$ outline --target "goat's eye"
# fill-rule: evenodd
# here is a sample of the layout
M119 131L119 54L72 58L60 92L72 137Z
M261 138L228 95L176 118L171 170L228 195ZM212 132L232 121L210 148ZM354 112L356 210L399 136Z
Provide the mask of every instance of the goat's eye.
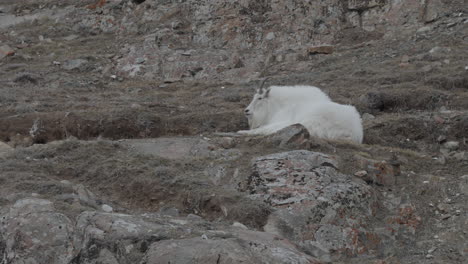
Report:
M261 96L260 98L259 96L258 100L262 100Z

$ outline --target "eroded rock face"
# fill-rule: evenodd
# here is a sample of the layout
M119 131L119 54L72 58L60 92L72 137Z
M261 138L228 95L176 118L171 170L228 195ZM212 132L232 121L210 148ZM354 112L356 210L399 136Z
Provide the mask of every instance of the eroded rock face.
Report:
M147 216L148 217L123 214L89 212L85 212L77 218L77 229L81 232L76 232L74 238L75 245L81 245L79 254L77 255L79 259L79 263L100 263L101 259L105 259L113 263L114 259L118 263L138 263L143 256L149 246L154 241L158 241L163 239L176 238L178 233L182 233L182 231L177 229L177 225L170 225L162 222L158 223L151 221L157 219L159 215Z
M274 154L257 158L253 162L253 173L250 179L251 196L257 199L261 199L277 208L270 218L264 230L284 236L296 242L310 253L326 261L330 261L339 254L355 254L370 250L365 246L371 246L365 237L369 232L366 227L369 220L373 218L378 205L375 191L362 181L339 172L337 162L333 157L320 153L301 150Z
M77 263L105 263L109 264L152 263L302 263L319 263L316 259L302 252L286 239L268 233L248 230L244 225L229 226L207 222L199 217L175 217L152 214L135 215L90 211L84 212L77 217L75 225L67 216L56 212L51 201L34 198L19 199L10 209L6 216L1 215L1 235L0 252L4 258L3 263L49 263L54 264Z
M261 69L270 64L288 62L291 68L300 67L299 62L311 59L317 54L332 54L332 46L340 36L350 31L359 31L363 37L352 41L356 42L385 37L391 38L401 31L401 25L412 25L404 28L407 34L425 23L432 22L449 12L441 1L425 1L415 0L405 1L393 0L351 1L329 0L319 2L315 1L265 1L257 2L243 1L229 2L223 0L209 1L192 0L183 2L148 0L136 6L129 1L110 1L101 7L103 13L87 12L90 10L76 10L73 15L81 18L72 25L76 32L127 34L146 34L141 42L134 45L129 44L122 47L121 52L123 56L117 58L115 65L120 74L132 77L152 79L169 82L177 82L186 79L209 80L213 79L234 81L258 78Z
M224 264L229 263L289 263L306 264L319 263L319 261L305 254L300 252L291 244L288 241L267 233L250 231L240 229L230 232L214 231L201 238L196 238L176 240L172 241L168 240L154 243L149 250L144 262L149 264L168 263L178 263L182 264L197 263L220 263Z

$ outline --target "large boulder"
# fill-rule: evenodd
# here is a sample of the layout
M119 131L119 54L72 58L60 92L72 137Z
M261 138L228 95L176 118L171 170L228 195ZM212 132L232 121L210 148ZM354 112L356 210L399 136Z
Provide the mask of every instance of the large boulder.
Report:
M40 264L44 263L55 264L70 263L74 256L75 250L75 245L71 238L74 232L74 226L71 220L63 214L55 212L53 206L52 202L43 199L31 198L18 200L10 209L9 214L3 217L2 223L5 227L0 230L4 232L3 236L6 242L4 255L6 263L17 263Z
M201 237L176 240L167 240L154 243L149 250L143 262L149 264L177 263L179 264L202 263L218 263L222 264L233 263L244 263L248 264L265 263L288 263L307 264L320 263L318 260L301 252L293 245L288 241L271 234L240 229L232 229L228 231L209 231Z
M337 162L333 157L320 153L302 150L298 150L259 157L253 160L253 172L249 180L251 196L256 199L261 199L277 209L270 217L265 229L266 231L283 236L295 242L309 253L325 261L333 261L344 254L353 255L378 249L380 238L372 232L368 230L367 225L374 216L378 205L376 193L372 188L363 181L352 176L346 175L339 172Z

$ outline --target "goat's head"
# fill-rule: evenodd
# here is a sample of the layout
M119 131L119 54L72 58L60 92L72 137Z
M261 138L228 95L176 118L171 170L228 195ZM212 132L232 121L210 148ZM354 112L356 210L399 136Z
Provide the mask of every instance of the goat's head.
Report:
M266 120L268 116L268 106L267 108L269 98L270 88L264 88L264 84L267 79L265 79L262 83L259 89L257 89L252 101L244 111L245 115L248 119L249 127L252 129L256 128L262 124Z

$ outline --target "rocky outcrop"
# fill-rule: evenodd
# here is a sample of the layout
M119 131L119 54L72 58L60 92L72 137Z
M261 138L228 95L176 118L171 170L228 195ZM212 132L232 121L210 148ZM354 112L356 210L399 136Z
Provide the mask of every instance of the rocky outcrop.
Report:
M286 237L296 242L309 253L319 257L325 261L332 261L337 254L349 254L353 255L376 248L380 245L366 245L370 242L361 238L371 235L378 237L368 230L368 224L375 214L378 206L378 201L375 191L365 183L350 176L342 174L338 171L338 164L335 158L320 153L305 151L295 151L269 155L256 158L253 162L253 173L250 179L251 196L265 201L278 209L270 217L266 230Z
M302 263L320 263L316 259L300 251L291 243L284 239L271 234L247 230L244 228L216 225L194 217L173 217L156 214L132 215L90 211L81 213L73 223L67 216L55 211L51 201L34 198L28 198L17 201L6 216L2 216L1 236L5 238L5 243L0 243L3 259L1 263L48 263L53 264L76 263L107 263L111 264L150 263Z

